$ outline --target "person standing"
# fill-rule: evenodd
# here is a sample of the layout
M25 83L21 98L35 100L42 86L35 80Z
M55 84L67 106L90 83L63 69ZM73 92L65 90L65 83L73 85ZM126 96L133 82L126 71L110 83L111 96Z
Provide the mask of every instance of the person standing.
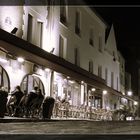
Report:
M16 86L15 90L12 92L11 96L15 96L16 99L14 103L14 111L13 116L19 116L19 112L20 108L18 106L20 102L20 101L24 94L23 93L21 90L20 86Z
M32 91L29 92L26 100L25 99L25 104L26 114L25 112L26 117L30 117L28 116L31 115L31 106L33 105L34 101L38 96L37 92L38 88L38 87L35 86Z
M23 93L21 90L20 86L16 86L15 90L11 95L11 96L15 96L16 98L15 106L16 105L17 107L19 103L24 94Z

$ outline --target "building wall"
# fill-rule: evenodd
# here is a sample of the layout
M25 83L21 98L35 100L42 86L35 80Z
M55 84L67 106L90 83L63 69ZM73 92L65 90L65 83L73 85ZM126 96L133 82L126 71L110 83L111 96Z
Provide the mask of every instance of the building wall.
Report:
M67 56L66 58L69 62L74 63L74 49L77 48L79 52L79 57L80 61L79 66L84 69L88 71L89 67L88 66L89 60L92 60L93 62L94 68L93 72L97 75L97 69L99 62L101 65L102 61L101 60L102 54L98 53L98 48L99 44L98 43L99 35L102 35L102 42L103 42L105 29L105 25L99 25L100 20L93 17L96 15L92 16L89 12L90 10L85 7L76 7L78 8L73 7L69 7L69 11L70 15L67 17L72 17L68 19L68 24L69 22L70 27L68 27L67 32L63 32L63 25L61 25L62 27L60 28L63 35L63 36L67 37ZM75 35L74 29L75 23L74 25L75 18L75 14L76 10L79 10L81 14L81 31L80 38L76 33ZM89 37L90 26L91 27L93 27L94 31L94 47L90 46L88 41ZM104 47L104 43L103 43L103 47ZM85 18L86 16L86 20ZM89 26L86 26L87 25Z
M49 92L50 88L50 74L51 76L50 72L52 71L46 71L41 68L38 68L36 72L35 73L33 66L34 68L34 63L30 62L26 60L22 63L17 60L18 59L14 57L13 59L11 58L8 59L8 61L1 61L1 59L6 60L6 56L7 54L1 51L0 52L0 67L1 65L3 69L7 72L10 84L10 90L9 92L13 91L17 85L21 85L23 81L24 78L29 74L29 75L37 77L43 82L44 86L44 91L41 92L45 92L46 96L50 94ZM32 88L32 82L30 86L30 81L29 84L30 88L27 88L31 90L32 90L33 86ZM8 86L6 85L8 84L4 84L3 86ZM3 82L5 83L7 81ZM2 78L1 75L0 77ZM2 79L4 80L6 79ZM5 87L7 88L9 87ZM30 92L29 90L28 92Z
M84 6L86 7L68 7L68 25L66 26L59 21L59 19L58 18L59 28L59 35L61 35L65 38L67 43L66 48L66 55L65 59L70 62L74 64L74 49L77 48L79 52L79 57L80 61L79 66L84 69L88 71L89 71L89 61L92 60L93 62L93 74L98 75L98 67L102 65L102 76L101 78L105 79L105 70L107 67L108 71L108 78L107 85L111 87L111 72L115 73L114 74L114 86L113 88L119 91L120 91L119 78L119 66L117 52L116 42L113 27L112 27L110 35L106 45L105 47L105 33L106 25L99 19L95 13L91 11L88 7ZM75 20L75 14L77 10L80 11L81 15L81 32L80 37L74 32ZM94 35L94 46L89 45L89 33L91 28L93 29ZM99 36L103 37L102 38L102 52L99 51ZM114 63L113 58L113 50L115 53L116 60ZM57 17L60 17L59 12L55 12L57 13ZM57 43L57 48L59 48L59 43ZM58 53L55 54L59 56L59 51L58 49ZM117 77L118 79L118 88L117 85ZM57 39L59 39L59 36L57 36ZM59 41L60 40L56 41L59 42Z
M71 6L67 7L67 24L65 25L60 22L60 6L25 6L23 7L17 6L13 7L4 7L0 8L1 17L0 22L1 28L7 31L11 31L6 29L4 22L8 14L3 17L5 10L6 11L12 12L14 9L15 15L12 16L12 18L17 19L12 21L12 25L18 28L17 36L26 40L28 39L27 35L29 28L32 28L30 43L36 45L49 52L54 49L53 54L59 56L60 54L60 35L64 40L64 53L63 58L71 63L75 64L75 57L74 52L77 47L79 60L78 66L88 71L89 71L89 61L93 61L93 74L98 75L98 71L99 67L102 67L102 71L101 78L105 79L105 69L107 68L108 72L107 79L107 85L111 87L111 74L113 71L114 79L113 77L114 83L113 88L119 91L123 91L121 86L119 84L120 75L119 74L119 66L117 54L117 50L114 32L113 27L112 27L107 41L105 45L105 34L106 26L104 22L88 7L84 6L79 6L73 7ZM25 63L20 70L14 71L11 75L11 71L13 71L13 68L8 69L7 67L10 64L5 64L4 67L8 72L10 76L11 90L13 90L14 86L20 84L24 76L32 71L33 64ZM43 82L45 86L45 93L50 96L50 86L51 82L50 80L51 74L47 72L47 76L44 72L39 76ZM75 15L76 11L79 11L81 16L81 31L79 37L75 32ZM38 35L39 31L38 22L42 22L42 46L38 46L40 45L38 41L39 36ZM92 27L94 34L94 38L93 40L94 44L93 46L89 44L89 32ZM28 23L29 13L32 17L32 26L28 27ZM73 87L72 91L77 92L77 97L83 98L85 97L79 95L80 89L77 91ZM12 60L12 67L16 67L17 60ZM99 48L100 43L99 42L101 36L102 51L100 51ZM124 60L121 59L121 63L124 64ZM83 94L87 94L87 90L85 90ZM78 105L80 101L74 101ZM116 61L113 61L114 54ZM75 99L76 95L73 95ZM116 82L118 78L118 83ZM114 105L114 100L113 103Z
M113 72L114 78L114 83L113 81L114 85L113 88L119 91L120 91L120 77L119 73L120 69L119 69L120 67L118 59L118 56L116 43L115 34L113 25L112 24L108 38L106 42L105 50L106 50L104 54L104 62L105 60L104 64L105 66L108 70L108 76L107 85L111 87L111 72Z
M47 34L46 32L47 20L46 20L48 12L47 11L47 6L24 6L23 24L23 28L24 30L23 35L23 39L26 40L27 40L27 38L28 28L32 28L33 29L32 32L32 36L30 42L33 44L38 46L38 47L44 48L44 45L46 48L46 44L45 43ZM41 28L43 28L42 31L42 47L40 45L38 42L39 35L38 37L39 31L38 26L38 22L41 22L43 27ZM30 14L32 16L33 20L32 26L30 27L28 27L28 19L29 21L28 16Z
M19 27L18 33L16 35L20 37L22 36L23 39L27 40L28 20L28 14L32 15L33 19L33 26L29 28L33 28L31 42L35 45L39 46L37 32L38 34L38 27L37 23L38 21L43 23L43 29L42 48L47 51L51 51L54 47L54 51L53 53L58 56L59 56L59 36L61 35L65 40L64 59L65 59L73 64L75 59L74 56L74 49L76 48L78 49L79 57L80 63L79 61L79 66L84 69L88 71L89 71L89 61L93 61L93 74L99 75L98 74L98 67L102 65L102 76L101 78L105 79L105 70L107 67L108 71L108 78L107 85L111 87L110 73L114 71L114 89L117 89L116 85L117 74L118 68L116 68L118 64L113 64L115 63L110 61L112 61L112 50L106 52L105 47L105 42L104 40L105 36L105 32L106 26L94 12L92 12L90 8L85 6L81 7L67 7L68 15L67 14L68 20L67 18L68 25L66 26L60 22L60 7L58 6L49 6L51 7L43 6L26 6L22 7L11 7L13 8L8 7L8 11L19 10L18 15L12 16L15 17L19 17L17 20L13 21L13 26ZM74 30L75 24L75 14L77 10L80 12L81 18L81 33L80 38L77 34L76 35ZM94 46L89 45L89 33L91 28L93 29L94 35ZM99 52L99 36L103 37L102 38L102 52ZM108 42L113 38L110 37L109 41L107 42L106 47L107 47L109 43L112 44L112 42ZM1 8L2 13L6 10L4 6L3 8ZM2 28L5 29L5 28L2 23ZM23 28L23 36L21 35L22 31ZM4 17L1 19L4 20ZM116 49L115 52L116 54Z
M15 27L19 29L18 30L16 34L17 36L21 38L23 34L22 26L23 20L23 7L21 6L0 6L0 28L1 28L8 32L11 32Z

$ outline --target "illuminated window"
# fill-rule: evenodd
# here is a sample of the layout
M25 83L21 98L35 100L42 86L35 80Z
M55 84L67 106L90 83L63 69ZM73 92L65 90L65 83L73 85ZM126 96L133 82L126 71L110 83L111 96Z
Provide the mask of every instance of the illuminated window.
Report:
M80 16L80 12L78 11L76 11L75 16L75 33L80 36L81 30L80 32L80 27L81 25L80 24L80 19L81 21L80 17L81 18Z
M102 108L102 98L101 97L95 96L94 99L94 107L97 108Z

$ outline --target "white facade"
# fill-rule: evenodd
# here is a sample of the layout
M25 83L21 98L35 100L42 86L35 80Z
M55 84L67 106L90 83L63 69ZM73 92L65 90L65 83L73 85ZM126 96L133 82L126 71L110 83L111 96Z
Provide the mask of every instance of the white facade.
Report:
M120 67L118 59L117 49L115 37L114 28L112 24L108 38L106 42L105 51L106 49L105 53L104 60L105 61L104 66L105 64L104 68L105 66L108 70L108 74L107 85L113 88L118 91L120 91L120 82L119 78L120 80L119 70L120 72L119 67ZM113 77L110 76L112 76L113 74ZM112 75L111 74L112 72Z
M52 30L52 34L53 38L52 40L56 40L56 44L55 44L51 46L55 46L55 50L54 54L58 56L59 56L59 35L61 35L64 39L64 56L63 58L72 63L75 64L75 59L74 52L76 47L78 50L79 59L80 59L78 66L88 71L89 71L89 61L93 61L93 74L97 75L98 77L98 68L100 65L102 70L101 78L105 79L105 69L109 70L108 71L107 80L107 85L111 87L111 72L113 72L113 83L114 83L112 88L116 89L116 90L120 91L119 78L119 66L117 52L115 36L113 27L112 27L106 45L105 42L105 34L106 26L102 21L90 8L85 6L79 7L73 7L69 6L71 7L67 7L67 25L64 24L60 22L60 18L54 18L54 30ZM81 19L80 36L79 36L74 32L75 20L75 16L76 10L80 12ZM93 31L93 46L89 44L90 32L91 28ZM59 12L59 7L56 7L53 14L58 14L53 16L55 17L60 17ZM101 36L102 48L101 53L99 50L99 40ZM112 55L115 55L116 62L113 61L114 56ZM117 80L118 78L118 82L117 84ZM54 12L57 11L58 9L58 12Z
M27 6L21 7L16 6L12 7L1 7L1 12L6 14L2 14L1 23L1 28L7 31L11 31L14 26L18 28L17 36L21 37L25 40L27 40L28 24L28 15L32 15L32 26L29 28L32 28L30 42L45 50L49 52L54 48L53 54L59 56L60 51L59 44L60 46L59 40L61 35L64 40L63 58L72 63L75 64L75 49L77 48L78 53L79 57L79 62L78 66L88 71L89 71L89 61L93 62L93 71L92 69L93 74L98 75L98 67L101 66L101 78L106 79L107 81L107 85L119 91L120 91L119 78L118 71L118 60L116 52L116 44L113 27L112 27L106 45L105 42L105 34L106 26L101 20L89 7L83 6L76 7L68 6L66 7L67 13L66 18L67 16L67 25L60 22L60 6L53 6L49 7L45 6ZM75 14L77 10L80 14L80 36L77 35L74 30L75 22ZM41 47L39 41L39 33L41 29L39 29L39 25L40 21L42 24L42 37L41 42L42 40ZM93 46L89 44L90 30L93 30ZM4 22L8 17L11 21L11 25L5 25ZM99 41L101 37L101 41L102 49L100 53L99 49ZM111 86L111 71L113 74L113 86ZM3 11L10 11L14 15L10 15ZM113 53L115 53L116 61L113 61ZM11 30L6 29L6 26L10 26ZM105 77L105 71L107 71L107 80ZM19 15L15 15L17 10ZM118 78L118 83L116 82ZM13 17L15 17L14 19L13 21Z
M118 91L123 91L122 86L120 83L120 69L114 30L113 25L111 29L106 44L105 41L105 31L107 27L105 23L87 6L65 6L65 12L64 23L62 23L60 15L60 6L22 6L4 7L0 6L0 28L1 28L9 32L15 27L19 29L15 35L43 49L44 50L62 58L67 61L78 66L87 71L98 76L102 79L106 80L106 85ZM68 75L64 75L56 72L53 76L54 80L51 80L52 76L52 70L46 71L40 67L36 72L38 77L43 83L46 96L62 96L60 97L66 96L72 99L71 104L79 106L82 105L89 105L89 96L88 85L85 83L80 83L73 79L72 81L67 78ZM24 64L21 65L17 60L10 60L12 63L12 65L8 63L2 65L4 69L6 69L8 74L10 78L11 92L15 86L21 84L24 88L24 77L28 74L30 74L28 83L32 84L33 80L30 76L33 76L34 63L26 60ZM114 95L106 95L106 97L103 97L103 102L102 106L106 109L114 109L115 104L118 104L119 99L114 97ZM66 91L68 95L63 95ZM31 90L30 86L27 91ZM7 13L11 11L11 14ZM52 86L53 90L50 90ZM112 97L114 99L112 102ZM6 57L6 54L3 55Z

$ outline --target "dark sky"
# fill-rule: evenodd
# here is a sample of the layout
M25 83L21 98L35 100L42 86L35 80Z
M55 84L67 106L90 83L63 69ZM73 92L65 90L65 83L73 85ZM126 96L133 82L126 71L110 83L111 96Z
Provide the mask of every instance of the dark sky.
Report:
M110 26L112 22L114 24L116 36L117 44L118 49L122 52L123 56L127 59L131 56L130 55L133 57L136 57L136 55L135 53L137 53L137 55L140 55L140 18L140 5L139 7L137 6L108 6L110 7L104 6L101 7L97 6L99 7L94 7L95 9L103 18Z

